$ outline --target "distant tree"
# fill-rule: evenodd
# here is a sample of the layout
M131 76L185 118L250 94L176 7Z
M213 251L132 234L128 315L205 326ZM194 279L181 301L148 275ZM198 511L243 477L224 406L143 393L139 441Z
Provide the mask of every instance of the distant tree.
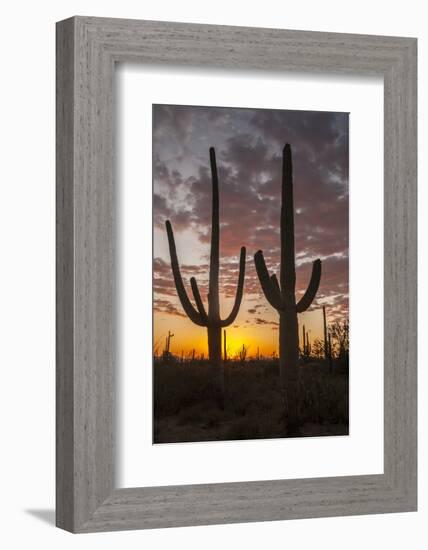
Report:
M339 359L347 358L349 354L349 323L348 319L343 321L336 321L329 327L331 336L333 341L333 348L335 353Z
M323 358L324 356L324 341L318 338L315 338L311 346L311 354L317 358Z

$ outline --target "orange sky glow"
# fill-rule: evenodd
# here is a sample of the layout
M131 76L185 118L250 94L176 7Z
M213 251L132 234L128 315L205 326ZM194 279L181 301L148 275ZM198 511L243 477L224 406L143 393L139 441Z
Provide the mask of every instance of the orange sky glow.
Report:
M154 191L153 212L154 232L153 255L154 297L154 354L162 354L168 330L173 334L170 351L178 356L207 354L206 328L195 326L186 316L177 297L171 270L165 222L169 218L173 226L181 271L188 295L192 296L189 281L191 276L196 276L203 300L207 305L210 239L211 178L209 168L209 146L216 148L219 177L220 211L220 271L221 315L226 318L232 308L237 281L240 246L247 246L247 256L244 296L236 321L227 329L228 357L234 357L243 344L249 348L248 356L278 354L278 314L267 302L261 290L254 265L253 254L262 248L270 270L279 273L280 246L279 223L280 199L281 154L284 143L290 142L293 152L296 264L296 298L302 295L308 285L313 259L320 258L322 262L322 276L317 296L309 310L299 316L299 340L302 341L302 325L307 329L311 343L316 338L322 339L323 327L322 306L325 305L329 322L348 319L348 114L342 113L154 105L153 110L153 179Z

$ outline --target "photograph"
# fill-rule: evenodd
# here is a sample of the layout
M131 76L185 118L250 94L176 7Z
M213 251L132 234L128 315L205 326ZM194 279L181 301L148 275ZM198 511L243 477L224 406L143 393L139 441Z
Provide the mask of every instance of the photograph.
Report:
M153 108L153 443L167 443L319 436L349 435L349 207L348 178L349 150L349 113L155 104Z

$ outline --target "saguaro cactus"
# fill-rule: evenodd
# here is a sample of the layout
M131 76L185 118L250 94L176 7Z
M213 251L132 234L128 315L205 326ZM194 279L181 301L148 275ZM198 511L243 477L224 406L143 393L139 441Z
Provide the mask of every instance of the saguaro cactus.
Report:
M164 363L165 362L169 362L172 357L172 356L170 352L170 348L171 338L174 337L174 333L173 335L169 330L168 332L168 336L166 337L165 344L165 348L163 354Z
M311 344L309 338L309 334L310 333L306 332L306 353L309 359L311 352Z
M306 357L307 353L306 333L305 329L305 325L303 325L302 330L302 337L303 341L302 346L302 357Z
M210 264L209 277L208 312L206 312L195 277L191 277L190 281L196 308L191 302L187 294L181 275L177 255L173 231L170 221L166 221L166 227L168 238L172 271L178 296L185 312L194 324L207 328L208 338L209 361L212 369L213 379L217 400L222 402L224 398L224 374L222 362L221 343L221 329L234 323L242 301L245 272L246 249L242 246L240 254L239 271L237 288L234 305L228 317L224 319L220 319L219 280L219 248L220 236L219 213L219 188L215 151L212 146L209 151L212 179L212 218Z
M324 355L325 359L329 367L329 371L331 374L333 370L333 366L331 350L331 340L330 333L328 329L328 326L326 312L326 308L327 307L323 306L323 317L324 339Z
M166 338L166 346L165 350L168 355L170 352L170 348L171 338L175 335L170 332L172 331L168 331L168 336Z
M326 310L325 306L322 307L323 313L323 323L324 343L324 355L326 362L328 359L328 334L327 325Z
M261 286L267 301L279 312L279 341L280 371L281 381L285 400L288 434L297 433L299 424L297 388L298 384L298 357L299 343L297 314L305 311L310 307L319 287L321 275L321 261L318 259L313 262L311 279L308 288L300 300L296 304L295 291L296 282L295 261L294 212L291 147L287 143L283 150L282 181L282 200L280 222L281 260L280 269L280 282L274 274L270 275L265 263L263 253L260 249L254 256L255 264Z

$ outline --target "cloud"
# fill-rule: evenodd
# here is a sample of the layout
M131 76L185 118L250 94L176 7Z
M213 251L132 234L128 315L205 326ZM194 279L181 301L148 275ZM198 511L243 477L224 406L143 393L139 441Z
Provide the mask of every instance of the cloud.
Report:
M275 321L272 321L260 318L256 318L254 322L258 325L270 325L276 327L280 326L279 325L279 323Z
M164 313L181 317L187 317L182 311L178 310L174 304L167 300L157 298L154 300L153 307L154 311L160 313Z
M323 263L321 284L317 300L326 300L339 311L347 312L349 224L348 193L348 114L342 113L216 108L162 105L153 107L153 168L154 188L153 213L155 226L163 232L167 218L172 222L177 244L189 230L202 245L209 245L211 237L211 179L208 148L216 146L219 181L221 234L220 239L220 271L221 289L225 297L235 297L240 247L247 246L246 294L264 300L252 259L254 253L262 248L269 271L279 273L280 251L279 229L282 158L282 149L285 142L291 143L293 154L297 295L303 294L309 281L312 259L321 258ZM209 263L205 246L194 250L194 261L180 267L187 286L191 276L197 276L201 292L206 300ZM168 297L175 293L166 250L158 251L155 241L154 279L155 292ZM345 296L340 304L335 295Z

